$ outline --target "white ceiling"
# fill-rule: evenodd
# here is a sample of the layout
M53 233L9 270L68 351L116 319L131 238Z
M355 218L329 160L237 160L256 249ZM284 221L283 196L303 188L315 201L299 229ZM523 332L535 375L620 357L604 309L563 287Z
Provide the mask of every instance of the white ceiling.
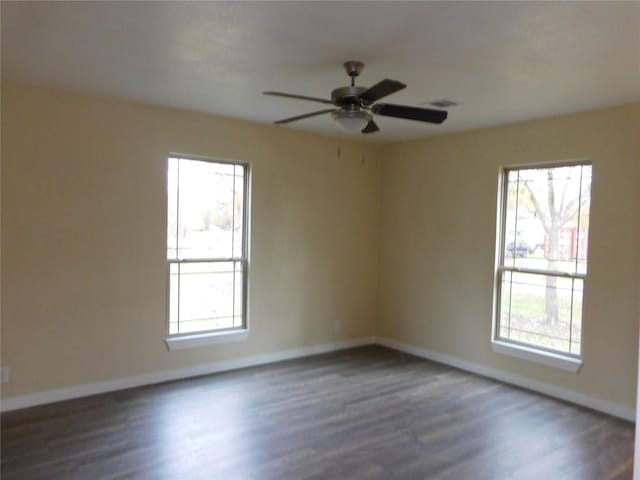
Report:
M349 83L341 63L354 58L367 64L357 84L369 86L386 77L407 83L408 88L384 99L388 102L415 105L447 97L462 104L450 109L449 119L441 126L377 116L381 131L371 135L350 134L371 142L387 142L561 114L640 100L640 2L613 3L550 2L436 2L432 3L366 2L100 2L2 2L2 77L17 79L267 123L273 120L326 108L318 103L262 96L262 90L275 90L328 98L332 89ZM339 136L340 132L328 115L303 120L286 127Z

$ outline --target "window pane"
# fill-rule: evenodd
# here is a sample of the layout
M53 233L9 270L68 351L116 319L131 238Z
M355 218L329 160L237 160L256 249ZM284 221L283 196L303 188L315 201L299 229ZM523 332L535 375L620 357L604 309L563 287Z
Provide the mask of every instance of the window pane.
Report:
M181 159L175 173L177 180L169 179L169 185L175 184L177 189L177 208L179 212L177 226L178 258L230 258L232 254L234 227L234 165L211 162L188 160ZM170 176L175 172L170 169ZM242 189L238 195L242 196Z
M509 338L510 319L511 299L511 293L512 271L505 271L503 274L501 289L500 308L500 320L498 336L502 338Z
M243 268L242 262L234 262L235 283L234 298L234 327L242 327L244 295L243 294L244 289Z
M180 265L172 262L169 266L170 270L169 275L169 334L172 335L180 333L179 325L178 306L179 279Z
M243 256L242 247L242 243L244 232L243 216L244 208L244 167L239 165L235 165L234 182L233 220L233 257L237 258Z
M515 247L519 247L518 242L518 233L517 228L519 223L517 217L519 209L517 204L518 200L518 192L521 187L519 177L519 171L510 171L508 174L506 207L504 223L505 238L504 239L504 264L515 268L515 262L518 257Z
M592 169L590 165L581 166L581 200L579 208L578 221L576 236L576 249L577 271L586 275L587 269L588 237L590 205L590 198L592 179Z
M570 353L581 355L581 343L582 321L583 299L583 295L584 281L580 279L573 279L573 297L572 314L571 337L571 349Z
M505 272L502 281L502 288L499 336L503 338L549 349L576 354L580 354L580 336L582 305L582 280L555 276L512 272Z
M234 300L235 296L234 291L234 276L242 276L241 262L199 262L197 263L182 263L179 267L179 274L171 275L172 281L171 289L180 293L171 296L172 300L179 305L170 307L171 312L177 311L179 315L179 328L175 328L171 333L185 333L237 327L242 325L242 311L237 311Z
M505 205L504 232L504 265L517 267L574 273L586 273L587 236L591 182L591 166L585 165L574 166L513 170L508 172L507 196Z
M168 162L167 183L167 194L168 198L167 213L167 259L177 259L177 236L178 220L177 216L178 200L178 167L179 163L177 159L173 158L169 158Z

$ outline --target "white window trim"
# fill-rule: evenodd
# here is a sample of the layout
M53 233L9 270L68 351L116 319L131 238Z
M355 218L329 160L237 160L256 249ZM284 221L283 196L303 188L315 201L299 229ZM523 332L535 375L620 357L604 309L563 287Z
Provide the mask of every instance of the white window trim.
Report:
M172 261L167 258L166 299L166 328L167 336L164 343L170 351L202 347L212 345L244 341L248 340L250 317L249 307L250 277L249 272L251 244L252 204L251 186L252 182L252 164L248 162L219 158L211 158L178 153L170 153L167 157L167 168L169 158L174 158L198 161L203 161L244 166L244 204L243 227L245 237L243 241L244 286L243 305L243 325L232 329L218 330L171 335L169 333L169 319L170 315L169 306L170 293L169 288L169 267ZM185 261L181 258L180 263Z
M577 373L582 365L582 359L577 357L571 357L556 353L548 352L535 347L517 344L501 340L493 339L491 343L493 352L537 363L567 371L573 373Z
M194 348L203 347L211 345L236 342L244 341L248 340L250 330L246 329L239 329L201 333L191 335L173 336L168 337L165 341L167 348L171 351Z
M561 162L545 162L534 164L503 166L500 170L498 181L496 234L496 250L494 276L491 346L492 352L536 363L574 373L579 371L583 363L584 341L584 334L581 335L580 355L572 355L555 352L533 345L525 345L498 337L501 287L500 283L505 270L514 271L522 271L526 273L553 274L553 275L580 278L586 285L586 274L565 274L561 272L549 272L542 270L511 268L505 268L502 264L505 239L503 225L505 212L504 211L506 195L506 177L505 173L509 170L531 168L548 168L578 165L592 165L591 160L586 159ZM583 316L584 319L584 300L582 304Z

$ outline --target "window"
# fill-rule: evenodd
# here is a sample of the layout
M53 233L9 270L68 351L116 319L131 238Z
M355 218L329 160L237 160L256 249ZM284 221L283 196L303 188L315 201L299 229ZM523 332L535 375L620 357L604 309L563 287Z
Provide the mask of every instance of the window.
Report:
M169 281L168 318L169 337L207 333L232 332L246 328L246 316L248 253L247 242L248 166L244 164L181 158L168 158L168 232L167 252Z
M592 166L586 162L555 166L507 168L503 171L495 291L495 320L493 338L494 350L527 358L574 371L579 368L582 351L582 321L584 285L587 272L587 256Z

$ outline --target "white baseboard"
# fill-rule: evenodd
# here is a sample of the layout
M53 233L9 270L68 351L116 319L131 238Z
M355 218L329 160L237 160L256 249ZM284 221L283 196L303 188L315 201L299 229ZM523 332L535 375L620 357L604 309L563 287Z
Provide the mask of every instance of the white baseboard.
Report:
M603 400L543 382L464 360L451 356L382 337L376 337L375 343L383 346L470 372L560 399L630 421L635 421L635 410L619 404Z
M226 371L330 352L365 345L376 344L437 362L567 401L631 421L635 421L635 409L575 392L567 389L461 359L448 355L382 337L363 337L355 339L311 346L253 356L198 365L99 382L68 387L19 396L5 398L0 401L0 411L4 412L66 400L119 390Z
M164 382L265 364L335 351L374 343L375 337L364 337L354 339L293 349L241 358L196 365L189 367L161 371L135 376L120 378L101 382L85 384L24 395L4 398L0 402L0 411L4 412L66 400L119 390Z

